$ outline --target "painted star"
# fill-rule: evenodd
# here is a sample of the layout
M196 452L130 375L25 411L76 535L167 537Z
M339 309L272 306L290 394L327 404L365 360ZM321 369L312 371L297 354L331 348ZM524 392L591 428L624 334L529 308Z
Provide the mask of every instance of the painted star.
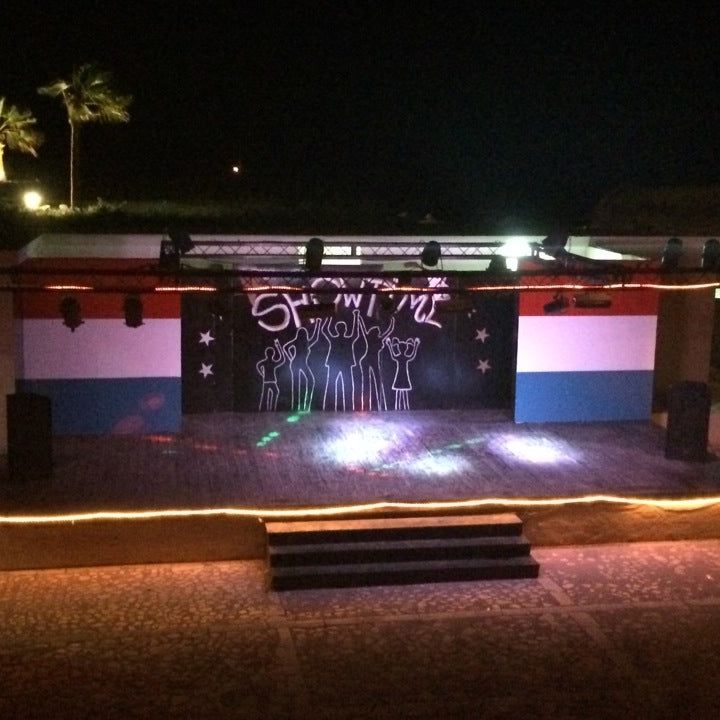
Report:
M485 341L490 335L487 331L485 327L480 330L476 330L476 333L475 340L478 340L484 343Z
M489 360L478 360L478 364L476 370L481 371L483 375L492 368L491 367Z
M201 369L199 370L199 374L202 374L205 380L209 375L213 375L212 364L201 363Z
M205 333L201 332L200 337L199 344L205 344L208 348L210 343L216 339L211 335L211 330L206 331Z

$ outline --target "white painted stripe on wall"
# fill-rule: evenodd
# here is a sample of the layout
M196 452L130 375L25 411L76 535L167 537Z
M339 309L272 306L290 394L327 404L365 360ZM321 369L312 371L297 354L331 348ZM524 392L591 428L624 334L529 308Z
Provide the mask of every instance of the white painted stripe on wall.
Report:
M517 372L608 371L641 370L654 370L657 316L523 316L519 317L518 334Z
M128 328L121 319L88 319L72 333L60 320L29 319L22 321L22 361L24 379L130 378L139 377L181 377L181 319L148 319L138 328Z

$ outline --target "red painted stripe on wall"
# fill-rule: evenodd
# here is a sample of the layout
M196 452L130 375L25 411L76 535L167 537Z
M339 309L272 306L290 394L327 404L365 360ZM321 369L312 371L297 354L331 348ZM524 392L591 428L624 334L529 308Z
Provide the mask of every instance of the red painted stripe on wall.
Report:
M124 294L63 291L51 292L26 292L17 294L15 300L15 317L29 319L61 319L60 304L66 296L73 296L79 301L83 318L89 319L112 318L124 318ZM180 318L180 296L176 293L154 293L140 295L143 306L143 318Z
M567 301L567 305L562 311L562 316L588 316L599 315L606 316L613 315L617 316L628 315L656 315L658 311L659 291L653 290L617 290L611 291L590 290L586 291L526 291L520 293L519 304L519 315L524 316L543 315L547 314L544 307L559 295ZM587 299L600 294L611 297L611 306L601 308L581 308L576 306L575 302L576 298L583 296ZM577 282L577 279L566 278L557 282Z

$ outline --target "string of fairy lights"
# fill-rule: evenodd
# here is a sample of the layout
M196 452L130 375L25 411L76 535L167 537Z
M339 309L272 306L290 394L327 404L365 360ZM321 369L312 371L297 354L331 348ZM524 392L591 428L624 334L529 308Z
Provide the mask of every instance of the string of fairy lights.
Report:
M254 518L260 521L267 519L319 519L352 514L388 511L409 512L425 511L430 512L440 512L495 508L526 510L572 506L603 505L619 505L675 512L709 509L720 505L720 496L699 496L688 498L663 498L620 496L603 494L593 494L576 497L540 498L481 498L461 500L411 502L390 501L374 502L344 505L295 508L261 507L243 507L152 509L129 511L105 510L56 514L32 514L0 515L0 526L25 526L67 523L71 524L104 521L134 521L204 517L225 517Z
M312 273L305 270L211 270L192 267L175 267L173 272L159 270L157 266L146 268L44 268L22 267L0 268L0 292L155 293L223 293L242 294L271 293L333 295L345 291L361 294L401 294L459 296L478 293L523 292L641 291L684 292L720 289L720 274L696 268L673 267L671 271L646 264L612 264L605 268L571 267L551 263L545 267L519 271L483 272L423 270L412 272L316 268ZM106 510L57 514L22 514L0 515L0 526L144 520L219 516L264 519L316 519L368 512L445 512L488 508L539 509L563 506L620 505L671 511L692 511L720 506L720 496L703 496L688 498L653 498L594 494L576 497L540 498L481 498L461 500L410 502L373 502L350 505L322 506L298 508L247 507L151 509L128 511ZM332 281L338 278L360 280L360 285L339 286ZM47 276L71 279L75 282L41 282ZM369 278L385 281L385 285L361 283ZM88 277L93 284L79 284L77 278ZM108 277L116 278L114 282L105 282ZM316 285L326 279L327 285ZM567 278L581 279L574 283Z
M225 293L242 294L271 293L333 295L344 290L359 294L391 294L398 293L424 295L443 295L502 292L573 291L650 290L675 292L720 289L720 281L682 283L652 282L613 282L592 284L563 282L547 283L525 283L478 285L470 285L460 288L445 286L422 287L407 285L352 287L331 287L277 284L245 285L229 288L218 287L211 285L196 285L190 284L139 286L57 284L0 286L0 291L27 292L138 293Z

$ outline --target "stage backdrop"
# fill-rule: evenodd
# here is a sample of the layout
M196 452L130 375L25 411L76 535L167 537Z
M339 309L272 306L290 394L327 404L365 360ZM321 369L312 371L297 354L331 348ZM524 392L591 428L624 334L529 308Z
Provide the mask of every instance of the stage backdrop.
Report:
M453 307L446 294L394 293L381 304L379 293L364 294L357 289L378 287L379 280L334 280L333 295L263 293L229 296L185 295L182 307L183 329L183 411L192 412L233 410L246 411L375 411L444 408L510 407L514 375L515 353L516 298L512 295L473 296L466 307ZM305 311L321 302L333 305L323 316L312 318ZM329 281L318 280L313 287L326 286ZM383 281L382 285L391 289L393 284Z

